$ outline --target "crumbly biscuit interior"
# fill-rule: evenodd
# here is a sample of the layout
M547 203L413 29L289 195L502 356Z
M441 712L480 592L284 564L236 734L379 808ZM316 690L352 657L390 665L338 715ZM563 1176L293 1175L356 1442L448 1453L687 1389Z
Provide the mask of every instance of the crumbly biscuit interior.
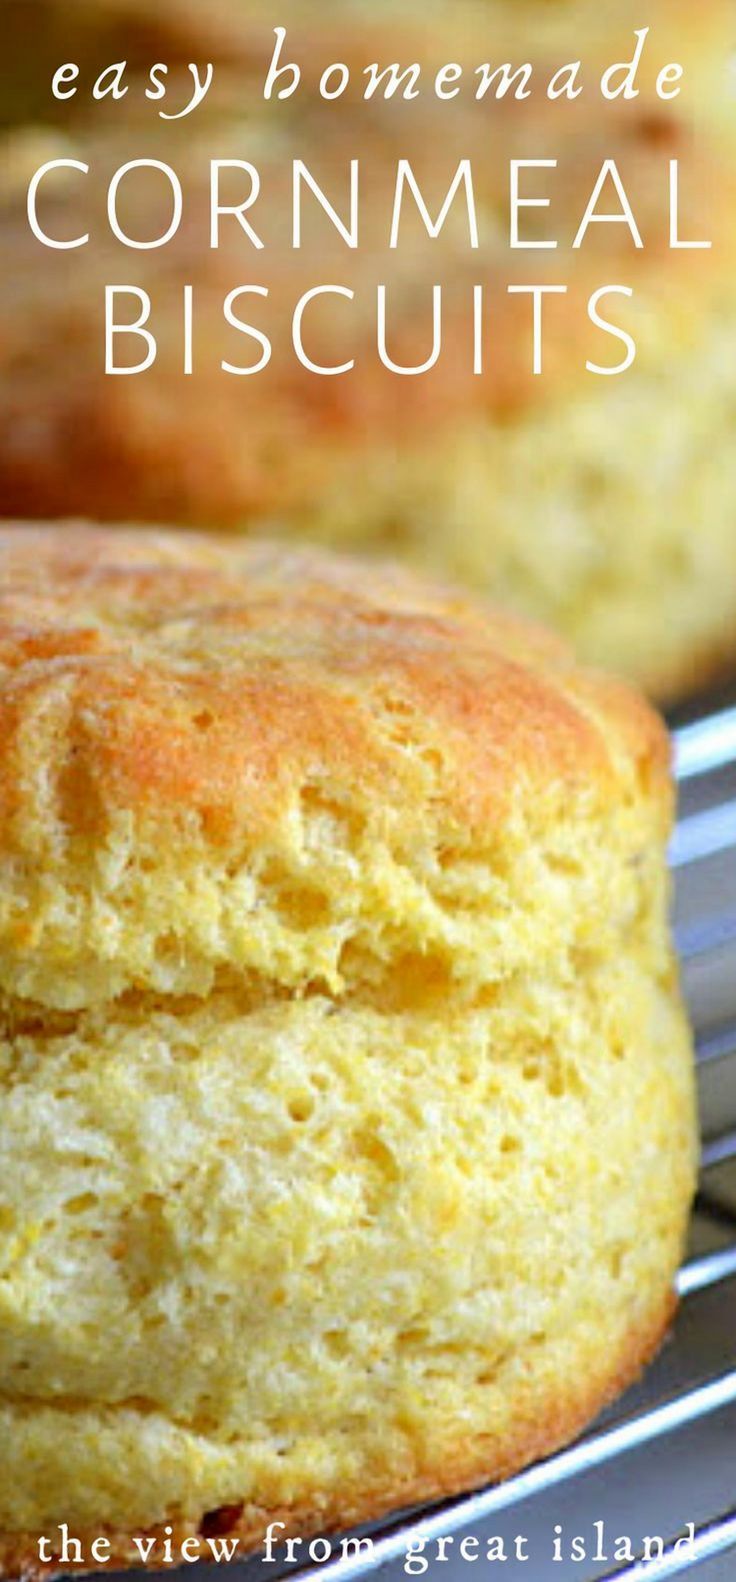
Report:
M55 1521L131 1529L244 1498L274 1509L379 1482L388 1465L409 1482L477 1437L493 1466L522 1420L563 1412L574 1378L598 1379L662 1305L679 1253L693 1166L691 1062L667 935L664 869L647 828L626 808L605 826L554 832L545 843L520 820L507 852L438 851L432 873L363 857L344 818L313 809L302 864L271 863L231 880L252 921L237 967L214 964L229 924L182 848L177 872L158 867L155 889L166 932L135 927L140 897L118 888L118 965L155 938L147 988L115 992L114 972L88 970L83 1004L70 1010L6 996L0 1061L3 1107L0 1165L3 1266L0 1275L0 1527L32 1533ZM103 896L94 927L105 937Z

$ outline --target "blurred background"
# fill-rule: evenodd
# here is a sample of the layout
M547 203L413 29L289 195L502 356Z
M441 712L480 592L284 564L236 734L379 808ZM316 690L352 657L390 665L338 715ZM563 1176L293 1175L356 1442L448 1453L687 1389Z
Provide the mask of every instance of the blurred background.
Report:
M677 731L682 813L674 849L678 937L699 1044L706 1161L677 1336L644 1384L594 1436L622 1426L627 1453L585 1462L441 1519L479 1532L532 1533L535 1579L601 1576L610 1567L548 1564L549 1537L556 1520L577 1531L598 1517L635 1536L713 1522L733 1504L736 1301L736 675L736 6L732 0L425 0L207 0L0 0L0 257L0 507L7 518L90 518L297 537L414 562L557 627L586 659L629 675L669 709ZM429 83L440 65L530 61L542 86L562 63L580 58L585 91L577 101L550 103L542 87L528 100L362 100L361 72L369 61L419 63ZM185 210L177 238L162 250L130 251L112 235L104 213L108 180L124 162L165 160L180 176ZM436 242L408 211L398 251L386 245L398 158L409 158L430 209L438 212L460 159L473 161L481 236L472 252L461 204ZM104 286L135 285L149 294L158 356L145 374L105 376ZM223 223L220 249L209 248L210 160L249 160L259 171L262 193L252 218L267 244L257 252L235 221ZM360 250L350 251L317 201L305 208L302 248L291 246L292 160L303 159L341 214L346 214L349 161L361 160ZM242 360L244 343L222 316L225 296L240 284L268 286L269 299L255 317L274 342L269 369L249 379L222 373L221 359ZM592 290L615 281L635 292L615 313L638 342L635 366L616 379L586 373L585 359L620 355L592 332L586 308ZM560 240L555 253L509 251L509 160L558 160L528 190L548 194L551 206L524 216L530 236ZM594 226L580 252L570 247L605 158L615 158L645 243L640 251L623 225ZM314 303L308 320L309 355L328 364L355 357L354 373L319 379L299 365L290 348L291 313L302 292L325 281L355 292L353 303ZM171 190L149 170L121 187L120 218L131 236L151 239L167 227ZM402 379L382 367L376 353L376 283L388 285L391 353L397 362L420 363L431 349L433 284L443 285L443 351L435 371ZM143 90L153 63L168 63L171 108L187 102L188 63L214 64L214 84L198 111L165 123ZM66 167L45 179L38 210L52 236L91 235L88 247L62 252L43 247L27 226L26 193L34 170L58 158L89 165L89 179ZM604 66L631 58L637 28L650 27L638 98L604 104L596 85ZM569 286L546 307L544 377L532 375L530 305L506 289L533 280ZM288 28L284 54L303 68L299 93L267 105L261 93L278 25ZM679 161L684 233L713 240L709 251L669 250L670 160ZM315 91L320 72L334 60L351 67L352 90L330 105ZM473 373L473 286L484 286L487 357L482 377ZM127 96L94 101L91 90L100 71L124 60ZM665 104L654 93L657 70L671 60L684 65L682 94ZM183 373L182 288L193 286L193 372ZM52 74L67 61L79 65L78 93L62 103L51 94ZM724 1546L697 1575L723 1582L735 1573ZM403 1575L399 1549L386 1540L385 1577ZM234 204L244 195L237 169L222 188ZM466 1567L446 1565L439 1575L456 1582Z
M736 651L736 467L736 329L733 58L736 40L733 0L600 4L585 0L433 0L427 5L359 0L290 1L244 0L3 0L1 212L5 266L0 318L0 492L6 516L142 520L302 537L413 561L558 626L591 661L625 672L669 704L728 671ZM166 160L180 177L185 208L177 237L161 250L131 251L112 235L104 213L108 181L121 164L140 158ZM122 282L148 291L158 356L145 374L104 376L104 286ZM409 159L431 213L438 214L460 159L472 160L481 246L471 251L461 196L437 241L406 204L398 250L387 247L398 159ZM249 160L259 171L262 191L252 216L267 245L257 252L235 219L222 222L219 250L209 247L210 161ZM291 246L291 167L302 158L342 216L347 215L349 161L360 159L360 247L351 252L317 200L305 204L302 247ZM137 171L120 188L120 220L134 239L160 237L171 214L171 190L160 173ZM638 251L625 224L592 224L579 252L571 244L604 161L615 159L645 245ZM249 379L222 373L221 361L253 361L254 345L223 320L227 293L245 283L269 288L269 302L244 301L239 312L270 335L275 350L268 370ZM509 161L557 159L557 169L529 173L524 191L549 196L549 208L524 212L524 234L559 244L556 251L509 249ZM591 292L608 282L628 285L634 297L600 304L638 342L636 363L611 379L586 372L586 359L615 364L622 345L591 327L586 310ZM387 285L389 348L397 363L421 364L432 347L432 286L443 287L443 352L432 373L402 378L382 367L376 351L376 283ZM354 302L324 297L310 306L304 329L312 359L330 364L355 357L355 371L326 379L301 368L290 346L291 315L301 293L324 281L355 291ZM170 65L168 110L188 102L189 62L214 64L214 84L201 106L184 119L165 122L143 92L153 63ZM45 177L38 212L53 237L91 236L85 249L52 252L31 235L25 209L27 182L41 164L61 157L89 164L89 179L65 167ZM420 63L423 89L416 101L362 99L366 63ZM485 61L534 65L532 97L473 100L473 69ZM507 287L532 282L565 283L568 293L545 302L544 376L531 374L531 303ZM603 66L631 59L641 27L649 27L636 98L605 103L598 87ZM303 83L288 101L265 103L262 91L278 25L287 28L284 58L300 62ZM669 161L678 160L683 235L713 240L710 251L670 251ZM581 60L582 96L549 102L545 84L563 62ZM317 93L318 75L335 60L353 73L346 96L328 104ZM451 60L467 70L459 97L440 103L431 90L433 74ZM484 287L485 372L473 374L473 286ZM655 95L656 73L671 60L684 66L682 92L667 103ZM193 285L193 373L183 375L183 285ZM91 96L98 74L125 61L125 98ZM75 95L61 102L50 91L54 70L68 61L80 66ZM236 169L223 178L223 202L242 201L245 177ZM118 356L139 361L141 339L118 336ZM609 181L601 206L618 205Z

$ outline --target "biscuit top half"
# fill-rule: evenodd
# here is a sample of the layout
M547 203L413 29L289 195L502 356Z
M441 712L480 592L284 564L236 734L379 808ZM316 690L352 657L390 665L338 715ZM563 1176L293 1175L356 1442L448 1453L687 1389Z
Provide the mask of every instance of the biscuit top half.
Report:
M545 854L544 894L560 908L571 881L596 909L595 863L632 872L652 855L660 866L671 806L667 734L648 706L621 684L578 669L565 646L510 616L398 570L270 544L161 532L103 531L67 524L52 528L5 528L0 546L0 994L71 1010L130 992L209 993L227 974L267 979L282 992L317 984L340 993L356 959L421 956L444 940L445 964L456 970L481 911L502 915L505 884L532 907L537 879L522 866ZM480 963L482 942L475 931L470 955Z

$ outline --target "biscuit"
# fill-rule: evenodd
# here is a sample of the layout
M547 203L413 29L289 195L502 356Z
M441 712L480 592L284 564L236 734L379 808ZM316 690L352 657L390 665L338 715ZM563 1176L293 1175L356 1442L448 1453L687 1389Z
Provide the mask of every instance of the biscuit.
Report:
M7 1576L39 1574L38 1536L109 1534L114 1562L134 1562L133 1535L171 1525L179 1537L229 1529L254 1549L271 1519L295 1533L338 1527L506 1476L570 1438L643 1367L665 1333L694 1181L693 1063L668 930L666 856L673 805L666 734L654 714L627 686L577 668L564 644L469 597L396 570L254 541L70 526L5 530L0 538L0 1265L0 1564Z
M735 384L733 139L718 125L694 125L689 98L653 110L636 102L602 107L595 95L568 107L545 103L315 105L303 97L246 117L227 113L153 134L131 124L72 133L15 132L9 144L0 223L12 267L0 306L0 487L7 514L182 522L316 539L334 547L396 554L559 628L589 661L622 671L664 701L695 688L733 655L736 486L731 439ZM155 150L180 173L185 196L185 226L160 252L126 251L111 237L103 209L109 176L122 163ZM461 211L437 242L405 229L398 253L386 247L398 155L410 158L430 207L437 213L460 158L473 154L482 246L471 251ZM104 374L104 284L121 280L149 291L157 361L145 375L111 378ZM344 213L348 181L346 148L361 153L361 248L350 253L315 203L298 253L289 233L291 156L303 158ZM257 255L235 222L223 222L219 252L209 251L209 161L212 156L255 160L263 187L254 219L268 245ZM554 147L558 171L535 173L530 191L549 193L551 209L531 214L559 240L559 252L510 252L508 245L508 167L511 157L537 156ZM616 158L646 246L637 252L626 225L595 226L578 253L569 248L605 158ZM92 236L91 245L67 256L48 251L29 234L24 188L45 149L89 163L90 178L73 173L45 183L40 213L52 234ZM225 296L244 281L268 286L270 301L242 315L271 333L272 366L252 379L223 373L220 361L241 364L254 347L223 320ZM311 357L330 365L355 357L354 373L329 379L304 371L288 345L287 328L300 292L333 280L355 291L355 302L312 306L306 329ZM431 347L431 285L443 282L444 351L433 374L401 379L381 366L376 349L376 281L389 290L390 350L397 361L420 364ZM619 379L591 375L585 361L616 362L622 348L587 321L589 294L609 282L624 283L635 297L602 305L637 341L637 363ZM124 188L130 235L160 236L170 216L171 193L160 178L134 179ZM546 302L544 377L531 374L531 304L506 289L529 280L567 283L569 295ZM669 159L679 160L682 235L713 241L711 251L669 252ZM472 290L481 281L486 292L484 373L473 374ZM195 286L195 373L184 377L182 284ZM244 193L233 175L232 203Z

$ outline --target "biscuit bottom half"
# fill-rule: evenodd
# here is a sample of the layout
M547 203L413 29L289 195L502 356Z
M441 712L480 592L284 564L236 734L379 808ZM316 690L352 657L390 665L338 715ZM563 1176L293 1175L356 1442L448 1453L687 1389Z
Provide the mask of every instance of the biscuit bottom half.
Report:
M77 1535L112 1534L114 1560L136 1562L130 1537L170 1522L178 1534L206 1532L214 1511L254 1549L273 1518L295 1533L344 1527L392 1509L506 1476L567 1440L640 1371L667 1328L693 1175L691 1052L672 971L637 950L637 930L605 961L580 959L534 977L522 971L461 1005L423 962L404 962L393 1005L354 990L342 1003L323 995L261 997L225 984L203 1001L132 995L80 1014L5 1007L11 1033L0 1050L3 1114L4 1252L0 1281L0 1565L8 1576L38 1572L38 1537L65 1521Z

